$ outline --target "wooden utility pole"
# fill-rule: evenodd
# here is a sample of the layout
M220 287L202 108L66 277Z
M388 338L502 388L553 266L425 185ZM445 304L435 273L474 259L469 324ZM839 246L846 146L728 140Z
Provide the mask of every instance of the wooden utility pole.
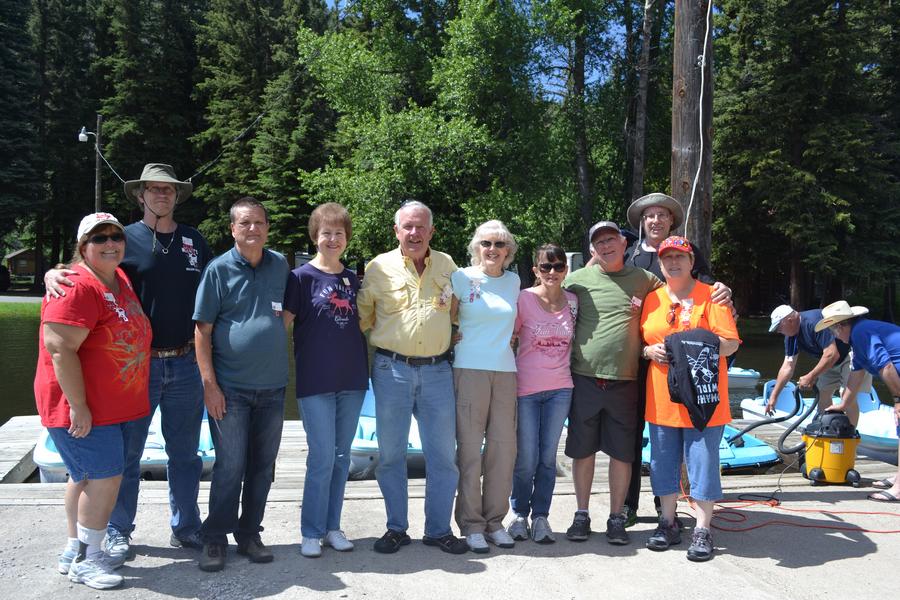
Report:
M712 60L712 23L706 43L705 61L700 58L704 53L704 41L707 31L707 13L710 0L675 0L675 36L673 68L672 143L671 178L672 196L681 203L687 215L691 199L692 189L699 162L701 167L688 220L684 227L684 233L706 256L710 256L712 211L712 111L713 101ZM702 92L702 157L701 152L701 88Z

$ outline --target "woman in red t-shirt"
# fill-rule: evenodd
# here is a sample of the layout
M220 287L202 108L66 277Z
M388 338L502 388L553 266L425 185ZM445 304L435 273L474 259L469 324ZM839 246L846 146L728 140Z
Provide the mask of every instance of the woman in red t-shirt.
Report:
M58 558L58 570L71 580L99 590L122 584L122 577L112 571L119 566L103 553L101 545L117 495L124 463L123 423L148 415L149 351L152 334L149 323L127 277L118 267L125 254L125 228L109 213L95 213L85 217L80 224L72 264L77 275L74 287L59 299L45 299L42 305L39 352L34 388L38 412L68 470L70 478L65 496L69 543Z
M665 550L671 545L680 543L680 533L675 517L682 461L686 464L696 511L696 524L687 556L691 561L705 561L712 557L713 547L709 529L714 502L721 497L721 488L718 449L724 427L731 419L727 391L727 372L726 357L735 352L740 344L731 308L712 302L712 286L697 281L691 274L694 262L693 248L686 238L674 236L664 240L657 250L666 285L647 296L643 302L641 325L644 347L641 355L650 362L646 386L647 393L646 420L650 425L651 459L651 484L655 495L660 497L661 513L658 527L646 544L651 550ZM668 367L664 341L668 335L697 328L707 329L719 337L719 353L718 404L703 432L695 428L685 406L671 402L668 386Z

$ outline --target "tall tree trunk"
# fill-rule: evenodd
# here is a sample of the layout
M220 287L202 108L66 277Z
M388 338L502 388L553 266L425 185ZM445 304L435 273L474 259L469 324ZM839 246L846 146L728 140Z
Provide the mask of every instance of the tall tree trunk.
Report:
M796 310L805 310L808 306L807 290L805 272L798 254L794 251L793 244L791 244L792 248L790 263L790 305Z
M643 195L643 186L645 162L646 138L647 105L650 69L650 47L656 7L655 6L656 0L646 0L644 10L641 53L638 68L638 94L635 115L633 154L633 162L630 199L631 201Z
M682 204L689 219L684 227L685 235L709 257L711 246L712 168L712 113L713 99L711 30L709 38L705 40L707 8L710 0L675 0L675 42L673 62L672 155L671 174L672 196ZM692 188L699 163L701 167L692 203ZM701 69L698 58L704 51L704 40L706 61ZM702 125L700 122L702 87ZM701 70L703 75L703 83L701 87ZM703 148L701 157L701 134Z
M622 179L623 184L622 189L624 204L627 208L631 201L631 186L635 140L636 87L634 57L635 36L634 31L634 13L632 5L633 0L622 0L623 23L625 31L622 67L624 82L624 97L626 101L625 119L623 126L624 154L624 171Z
M592 171L590 163L585 114L585 76L586 36L583 12L579 11L576 18L576 26L578 33L574 41L569 98L575 141L575 163L577 183L580 201L580 213L585 233L592 225L594 191ZM584 235L582 249L586 260L590 257L588 241Z

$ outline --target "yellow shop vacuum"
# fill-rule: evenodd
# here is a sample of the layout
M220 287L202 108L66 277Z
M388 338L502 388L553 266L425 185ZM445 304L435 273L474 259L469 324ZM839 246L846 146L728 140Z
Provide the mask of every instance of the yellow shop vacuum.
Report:
M849 483L855 487L859 487L860 475L854 468L857 446L860 440L860 436L844 412L826 412L813 419L802 434L804 449L801 455L801 472L814 486L821 483L842 484Z

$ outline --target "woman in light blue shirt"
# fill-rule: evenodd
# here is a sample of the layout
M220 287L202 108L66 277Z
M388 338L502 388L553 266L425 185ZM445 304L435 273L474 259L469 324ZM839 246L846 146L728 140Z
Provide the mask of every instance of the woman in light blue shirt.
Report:
M477 553L489 552L488 540L501 548L512 548L515 542L503 527L502 520L508 511L516 453L516 364L511 345L520 281L516 274L506 270L513 260L517 249L515 239L502 222L493 220L478 226L469 247L472 265L451 275L453 291L452 314L458 316L461 339L455 349L454 376L457 398L457 458L459 469L459 486L455 511L457 522L471 550Z

